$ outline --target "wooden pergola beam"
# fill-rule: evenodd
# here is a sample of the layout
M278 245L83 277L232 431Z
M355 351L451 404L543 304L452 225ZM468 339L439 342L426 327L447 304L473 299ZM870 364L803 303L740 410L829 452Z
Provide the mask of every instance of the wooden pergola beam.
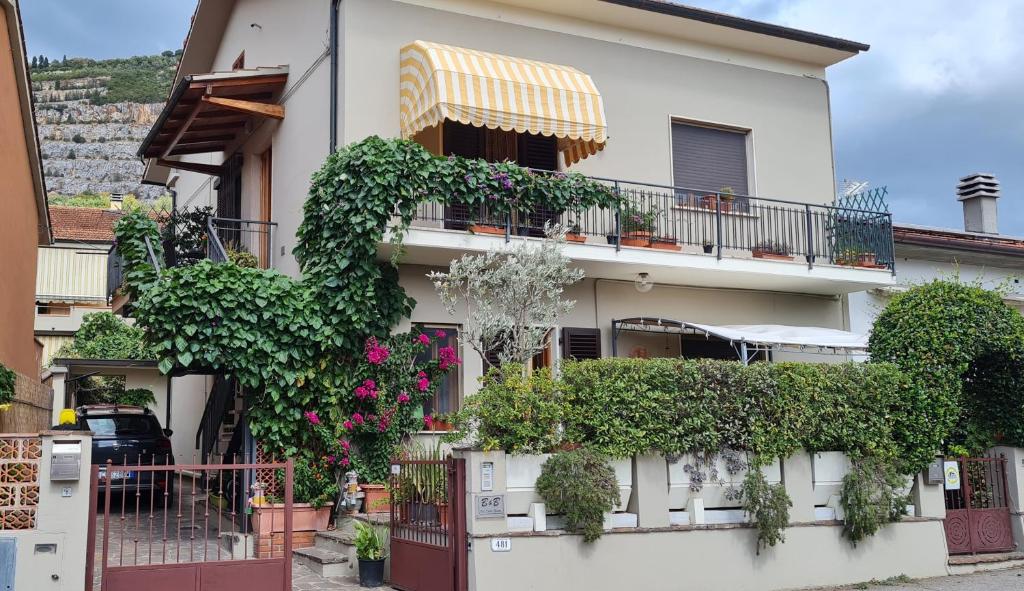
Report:
M177 144L187 131L192 123L197 117L204 103L200 101L193 106L187 118L179 128L171 140L164 148L159 158L166 158L173 151Z
M233 87L260 85L282 85L286 83L288 78L288 74L279 74L271 76L266 75L243 78L225 78L218 80L201 80L190 83L190 88L196 89Z
M207 96L203 96L201 100L203 104L215 105L222 108L251 115L260 116L281 120L285 117L284 107L281 105L240 100L222 97Z
M225 171L223 166L168 160L160 158L155 162L160 166L215 176L222 176Z

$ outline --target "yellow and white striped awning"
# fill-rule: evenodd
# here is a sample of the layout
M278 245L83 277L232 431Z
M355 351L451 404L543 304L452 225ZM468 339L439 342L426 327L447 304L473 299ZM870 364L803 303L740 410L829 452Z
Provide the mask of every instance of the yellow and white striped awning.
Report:
M574 68L428 42L416 41L402 48L400 55L400 83L401 129L403 138L411 138L422 129L436 125L446 119L476 126L557 137L567 166L604 148L607 132L602 100L590 76Z

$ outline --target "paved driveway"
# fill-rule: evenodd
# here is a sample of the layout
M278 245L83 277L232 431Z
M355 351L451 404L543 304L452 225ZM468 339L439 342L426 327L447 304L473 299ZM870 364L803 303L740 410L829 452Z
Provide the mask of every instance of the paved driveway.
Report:
M1024 567L1012 569L971 574L927 579L921 579L905 583L869 585L861 585L838 588L834 591L844 590L893 591L1019 591L1024 590Z

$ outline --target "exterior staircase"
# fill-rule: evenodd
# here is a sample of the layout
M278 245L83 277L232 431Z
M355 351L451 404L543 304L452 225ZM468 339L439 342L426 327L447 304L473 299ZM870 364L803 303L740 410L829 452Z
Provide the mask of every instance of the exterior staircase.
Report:
M314 573L326 578L341 577L346 577L354 579L358 577L358 563L354 541L355 534L353 518L343 517L338 520L339 529L315 533L314 547L293 549L293 560L305 566Z

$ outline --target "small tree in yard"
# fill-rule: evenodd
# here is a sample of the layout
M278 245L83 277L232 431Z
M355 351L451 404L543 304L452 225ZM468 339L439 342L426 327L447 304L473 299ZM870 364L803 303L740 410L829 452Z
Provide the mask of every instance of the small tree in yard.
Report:
M547 227L547 236L539 245L520 240L505 250L493 250L481 255L466 255L452 262L448 273L434 272L429 275L447 311L454 316L458 303L463 302L466 308L466 319L462 328L467 341L485 362L489 353L495 353L502 364L515 363L525 366L531 358L547 346L549 333L560 315L569 313L576 301L562 299L565 288L579 281L584 275L582 269L569 269L569 259L562 252L565 236L563 227Z

